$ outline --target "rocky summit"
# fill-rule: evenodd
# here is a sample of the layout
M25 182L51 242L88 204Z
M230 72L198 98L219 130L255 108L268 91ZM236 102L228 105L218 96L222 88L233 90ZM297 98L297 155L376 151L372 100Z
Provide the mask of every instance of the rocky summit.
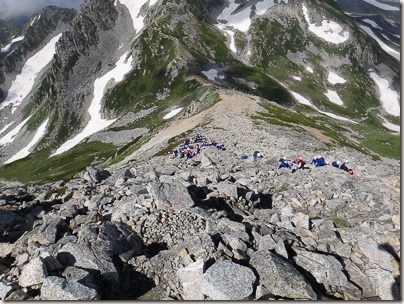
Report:
M340 147L323 149L323 156L328 160L349 158L354 170L353 175L330 165L293 172L287 169L278 169L278 157L299 155L308 161L325 145L318 134L302 134L285 127L266 124L254 124L251 117L261 110L258 98L226 91L213 109L202 113L201 121L211 120L209 126L194 126L196 117L185 119L171 128L163 130L132 155L133 159L107 168L89 167L76 179L28 186L13 184L4 185L0 200L1 260L0 298L7 300L95 300L99 299L178 300L293 300L400 300L400 182L398 166L394 161L376 160L355 150ZM177 157L167 153L167 134L176 137L179 143L197 134L223 144L224 150L208 145L191 159ZM254 159L251 152L260 151L260 157ZM248 108L239 107L241 100ZM244 153L249 157L241 160Z

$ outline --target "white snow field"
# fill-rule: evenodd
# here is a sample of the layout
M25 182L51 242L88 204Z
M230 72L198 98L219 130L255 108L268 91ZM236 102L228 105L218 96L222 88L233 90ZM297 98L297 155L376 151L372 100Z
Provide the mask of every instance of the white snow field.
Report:
M380 100L382 104L383 107L388 114L395 116L400 116L400 112L399 95L397 92L391 89L388 80L384 79L379 76L374 72L370 72L370 76L376 84L378 87L380 91Z
M327 81L328 80L331 84L338 84L338 83L342 84L346 82L346 80L338 75L330 71L328 75Z
M5 53L8 52L13 43L20 41L24 39L24 36L21 36L17 37L11 40L11 42L0 50L1 53Z
M383 126L384 126L389 129L395 132L400 132L400 126L398 126L387 121L384 117L380 116L378 117L382 118L383 122Z
M372 5L384 10L389 10L393 11L400 10L400 8L396 7L381 3L375 0L362 0Z
M343 106L344 104L340 97L339 96L337 92L333 91L328 89L326 94L325 95L331 102L340 106Z
M8 144L13 142L17 135L26 123L31 117L33 115L31 115L23 121L17 126L12 130L5 135L0 139L0 145L3 145Z
M59 34L51 39L49 43L34 55L28 59L22 69L21 73L17 75L15 80L13 81L9 90L8 91L6 99L0 104L0 110L10 105L13 105L12 112L13 114L17 108L26 97L31 91L35 83L37 77L43 68L45 68L52 59L55 53L55 47L57 42L63 34Z
M30 143L24 148L18 152L9 159L4 162L6 164L13 162L20 159L24 158L30 154L30 150L33 146L39 142L41 138L45 135L46 129L49 119L46 120L46 121L41 124Z
M67 141L58 148L55 153L51 155L51 157L65 152L69 150L78 144L84 139L99 131L103 130L115 122L117 119L106 120L101 117L102 104L101 103L105 89L110 80L114 79L116 83L122 81L125 75L131 70L132 56L131 56L125 61L127 55L126 53L120 57L114 68L101 77L95 80L94 85L94 98L87 112L90 114L90 120L83 130L73 138Z
M235 33L234 30L238 30L242 32L247 32L249 29L251 24L251 20L250 16L253 10L251 6L246 7L239 11L235 12L240 5L234 0L230 0L228 5L221 13L217 18L218 23L214 25L230 36L230 50L235 53L238 53L235 45L234 36ZM272 0L260 0L255 6L255 10L254 12L258 15L264 15L267 9L277 4ZM284 1L287 3L288 1Z
M301 77L297 76L292 76L292 78L298 81L301 81Z
M169 119L173 117L179 113L183 108L179 108L172 110L172 111L163 117L163 119Z
M119 2L127 7L131 16L134 28L136 30L136 34L137 34L143 29L144 25L144 17L139 15L141 9L149 0L119 0ZM154 5L158 0L150 0L149 4L149 7ZM116 6L118 0L116 0L114 4Z
M326 112L322 111L316 107L306 98L299 94L295 92L291 91L292 94L298 101L299 102L305 105L309 106L313 108L317 111L323 114L332 118L357 124L358 123L350 119L345 118L329 112Z
M368 27L361 25L359 25L360 27L361 28L375 40L379 44L381 48L393 57L399 61L400 61L400 53L387 45L375 35L373 31Z
M327 20L323 20L320 27L315 24L316 23L311 23L308 14L308 10L306 6L302 3L304 16L306 20L309 25L309 30L319 37L331 43L338 44L345 42L350 36L348 31L343 31L342 27L337 23L333 21Z

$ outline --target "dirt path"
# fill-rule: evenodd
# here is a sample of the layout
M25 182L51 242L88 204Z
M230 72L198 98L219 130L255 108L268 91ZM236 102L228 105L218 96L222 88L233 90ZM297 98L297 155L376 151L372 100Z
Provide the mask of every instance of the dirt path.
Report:
M221 100L212 107L194 116L179 120L174 120L171 125L158 133L132 154L124 159L120 164L124 164L133 159L141 156L148 157L159 151L168 140L185 132L193 129L204 122L210 119L209 129L220 128L233 133L239 133L240 129L248 127L250 130L253 126L250 117L258 111L263 111L264 109L258 105L258 99L242 94L229 91L222 91L220 94Z

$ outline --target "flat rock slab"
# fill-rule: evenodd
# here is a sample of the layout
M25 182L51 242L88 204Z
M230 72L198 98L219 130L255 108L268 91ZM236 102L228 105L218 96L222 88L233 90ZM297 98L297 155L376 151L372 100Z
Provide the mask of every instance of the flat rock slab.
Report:
M316 294L309 283L304 277L292 264L273 253L269 251L260 251L253 254L251 258L250 263L256 270L260 278L260 284L264 286L272 295L292 299L309 299L316 300L317 298Z
M203 276L202 287L202 292L213 300L241 300L245 299L251 295L253 291L253 285L256 279L256 278L252 270L247 267L234 263L231 261L221 261L215 263L207 270Z
M345 286L348 282L346 277L343 272L342 273L343 268L340 262L334 257L329 255L321 254L310 252L302 252L295 257L296 264L300 266L309 272L315 277L317 282L319 283L338 286Z
M204 267L204 261L201 259L184 268L178 269L177 274L178 278L181 283L183 292L183 296L184 300L204 300L204 296L202 292L202 283Z
M186 210L194 206L194 202L191 197L186 187L179 182L174 184L168 183L155 182L147 184L147 189L149 193L153 198L158 209L164 210L168 212Z
M44 300L97 300L101 299L96 290L87 287L77 282L73 281L68 281L62 278L54 276L48 276L44 281L41 290L41 299Z

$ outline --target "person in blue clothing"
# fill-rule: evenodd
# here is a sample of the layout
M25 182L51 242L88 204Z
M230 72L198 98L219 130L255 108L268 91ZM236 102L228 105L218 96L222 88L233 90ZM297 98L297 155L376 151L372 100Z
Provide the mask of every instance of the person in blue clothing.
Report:
M317 158L315 166L318 167L320 167L328 165L328 163L329 162L325 161L324 157L320 156L317 157L319 158Z
M332 166L336 168L339 168L340 166L340 161L334 161L333 163L332 161Z
M292 166L291 166L286 158L287 157L281 157L279 160L279 164L278 169L284 168L291 169L292 169Z

